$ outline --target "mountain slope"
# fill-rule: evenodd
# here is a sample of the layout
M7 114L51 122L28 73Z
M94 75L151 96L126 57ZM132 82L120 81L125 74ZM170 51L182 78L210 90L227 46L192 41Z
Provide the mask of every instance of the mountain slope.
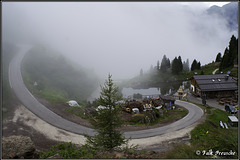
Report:
M215 5L211 7L207 10L207 14L216 16L226 19L228 27L231 31L234 30L238 30L238 2L232 2L227 4L220 7L219 7Z
M25 83L30 91L34 92L44 98L45 98L51 102L55 103L56 102L63 102L69 99L74 99L79 101L86 100L91 93L92 93L96 86L97 77L91 71L84 68L73 63L62 55L51 50L40 47L35 47L29 52L25 56L22 63L22 73ZM33 86L35 82L37 82L37 86Z

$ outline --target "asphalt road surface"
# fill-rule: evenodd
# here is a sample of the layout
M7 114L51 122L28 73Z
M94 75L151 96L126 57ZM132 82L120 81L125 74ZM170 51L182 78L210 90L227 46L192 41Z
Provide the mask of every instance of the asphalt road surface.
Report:
M52 125L65 130L68 131L79 134L88 134L90 137L96 134L95 130L72 122L67 120L56 114L47 108L39 102L36 99L29 91L26 87L23 81L21 73L21 63L24 56L32 47L27 45L19 45L20 47L19 51L14 57L11 61L9 67L9 78L10 86L13 91L17 97L23 104L26 107L33 113L43 120ZM194 123L200 119L204 112L197 106L193 104L176 100L176 104L186 108L190 112L185 117L175 122L168 125L152 129L143 130L127 132L124 133L125 137L134 139L141 138L151 137L182 129Z

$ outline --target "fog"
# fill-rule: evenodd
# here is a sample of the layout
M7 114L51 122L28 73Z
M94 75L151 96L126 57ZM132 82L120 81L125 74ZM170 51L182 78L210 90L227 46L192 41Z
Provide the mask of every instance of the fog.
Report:
M2 2L2 40L17 43L44 44L54 48L78 63L85 67L93 69L101 78L106 78L108 73L112 74L115 79L131 78L139 74L141 67L144 72L148 71L151 65L156 65L157 61L162 59L164 53L172 61L175 56L181 55L183 61L189 58L190 65L195 58L203 65L211 62L215 59L218 52L223 53L228 44L232 34L238 36L237 31L230 31L226 26L226 21L218 18L207 15L205 11L209 6L201 2L188 3L188 5L184 5L180 3L168 2L67 2Z

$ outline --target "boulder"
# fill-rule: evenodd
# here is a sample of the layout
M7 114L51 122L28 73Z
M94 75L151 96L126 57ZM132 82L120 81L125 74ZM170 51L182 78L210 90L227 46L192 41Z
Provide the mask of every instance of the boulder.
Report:
M7 137L3 137L2 140L2 157L3 159L18 158L25 158L23 159L34 158L35 156L35 150L36 150L35 146L30 138L31 137L21 136L11 136Z

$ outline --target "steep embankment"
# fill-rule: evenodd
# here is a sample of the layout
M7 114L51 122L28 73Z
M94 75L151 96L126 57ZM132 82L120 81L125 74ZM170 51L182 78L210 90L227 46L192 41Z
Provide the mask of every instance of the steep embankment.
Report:
M70 99L74 99L78 101L84 101L92 93L96 86L96 82L97 78L93 73L86 69L72 62L62 55L52 50L41 47L35 47L27 53L23 59L22 66L22 75L25 83L28 89L34 94L38 96L47 100L52 103L65 102Z

